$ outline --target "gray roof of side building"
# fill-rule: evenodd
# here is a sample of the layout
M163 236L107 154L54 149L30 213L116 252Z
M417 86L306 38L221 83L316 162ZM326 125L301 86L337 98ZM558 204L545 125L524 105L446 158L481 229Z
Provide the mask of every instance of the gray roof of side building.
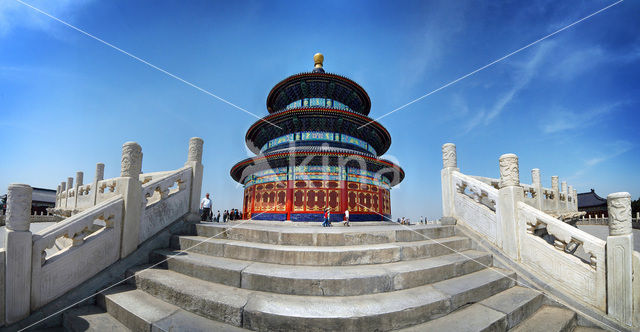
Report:
M43 202L55 203L56 199L56 190L49 189L43 188L38 188L34 187L32 193L32 201Z
M583 208L597 206L606 205L607 201L606 199L599 196L595 193L594 189L590 189L592 190L589 192L584 193L580 193L576 196L578 196L578 208Z

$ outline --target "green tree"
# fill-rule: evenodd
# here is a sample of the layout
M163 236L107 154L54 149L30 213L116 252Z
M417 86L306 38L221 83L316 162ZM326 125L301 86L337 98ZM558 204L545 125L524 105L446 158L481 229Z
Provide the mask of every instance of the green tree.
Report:
M632 211L632 215L634 218L639 211L640 213L640 198L639 198L635 200L634 199L631 203Z

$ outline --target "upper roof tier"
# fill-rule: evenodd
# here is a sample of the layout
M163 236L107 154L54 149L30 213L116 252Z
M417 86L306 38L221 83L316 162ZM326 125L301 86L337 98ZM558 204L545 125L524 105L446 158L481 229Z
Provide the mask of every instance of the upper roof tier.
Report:
M357 83L345 77L338 75L324 72L322 65L324 57L319 53L314 56L315 67L312 72L293 75L276 84L267 97L267 108L270 113L274 113L282 110L292 103L308 98L325 98L337 101L347 106L353 111L366 115L370 113L371 103L370 98L364 89Z

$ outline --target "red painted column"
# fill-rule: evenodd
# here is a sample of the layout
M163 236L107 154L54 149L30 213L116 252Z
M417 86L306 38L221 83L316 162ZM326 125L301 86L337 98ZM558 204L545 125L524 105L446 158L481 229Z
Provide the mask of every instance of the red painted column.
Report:
M250 204L251 208L251 216L252 218L254 213L255 213L254 209L255 205L255 196L256 192L255 187L253 187L251 193L251 200Z
M384 199L384 192L382 191L386 190L381 187L378 187L378 191L379 193L378 197L379 201L378 205L380 216L381 214L381 221L383 221L385 220L384 213L384 209L383 205Z
M348 206L348 201L347 203L348 198L347 194L348 194L347 184L346 180L341 180L340 183L341 190L340 191L340 213L344 213ZM351 214L354 211L350 211Z
M291 213L293 205L293 193L294 181L292 180L287 180L286 199L286 208L287 216L286 220L291 220Z

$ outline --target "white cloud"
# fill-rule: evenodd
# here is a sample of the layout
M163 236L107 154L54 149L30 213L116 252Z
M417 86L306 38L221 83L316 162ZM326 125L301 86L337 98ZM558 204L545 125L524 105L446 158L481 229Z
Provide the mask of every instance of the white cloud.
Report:
M54 26L61 26L59 23L39 12L19 2L11 0L0 1L0 36L5 35L15 28L25 27L24 28L40 30L47 32L51 32ZM45 1L33 1L25 0L24 2L65 21L72 20L74 14L93 0L67 0Z
M464 125L464 132L467 133L480 125L488 125L504 111L506 107L530 82L536 74L541 63L544 59L546 55L554 46L555 42L544 42L538 45L533 56L523 63L511 63L514 67L514 71L511 76L514 77L511 87L506 92L501 95L491 108L487 111L480 111Z
M589 110L577 112L573 112L563 108L557 108L546 114L544 122L539 126L543 133L550 134L578 128L584 128L590 125L596 124L601 117L615 111L620 106L626 104L626 102L617 102L597 107Z
M467 4L460 2L445 1L428 3L428 8L422 11L425 15L422 21L426 22L421 31L417 33L416 41L414 44L414 49L407 53L408 56L405 61L407 68L403 82L405 86L412 86L419 83L424 80L428 71L437 68L441 63L447 52L451 46L451 40L454 40L456 35L464 30L466 26L465 21L466 8Z
M594 157L586 160L583 168L578 171L568 178L569 180L578 178L586 173L590 169L595 166L599 164L615 158L635 148L635 145L628 141L623 140L620 140L607 144L601 147L592 149Z
M633 148L633 144L627 141L616 141L606 148L606 152L596 157L594 157L586 161L585 164L588 166L593 166L603 162L614 158L625 153Z

